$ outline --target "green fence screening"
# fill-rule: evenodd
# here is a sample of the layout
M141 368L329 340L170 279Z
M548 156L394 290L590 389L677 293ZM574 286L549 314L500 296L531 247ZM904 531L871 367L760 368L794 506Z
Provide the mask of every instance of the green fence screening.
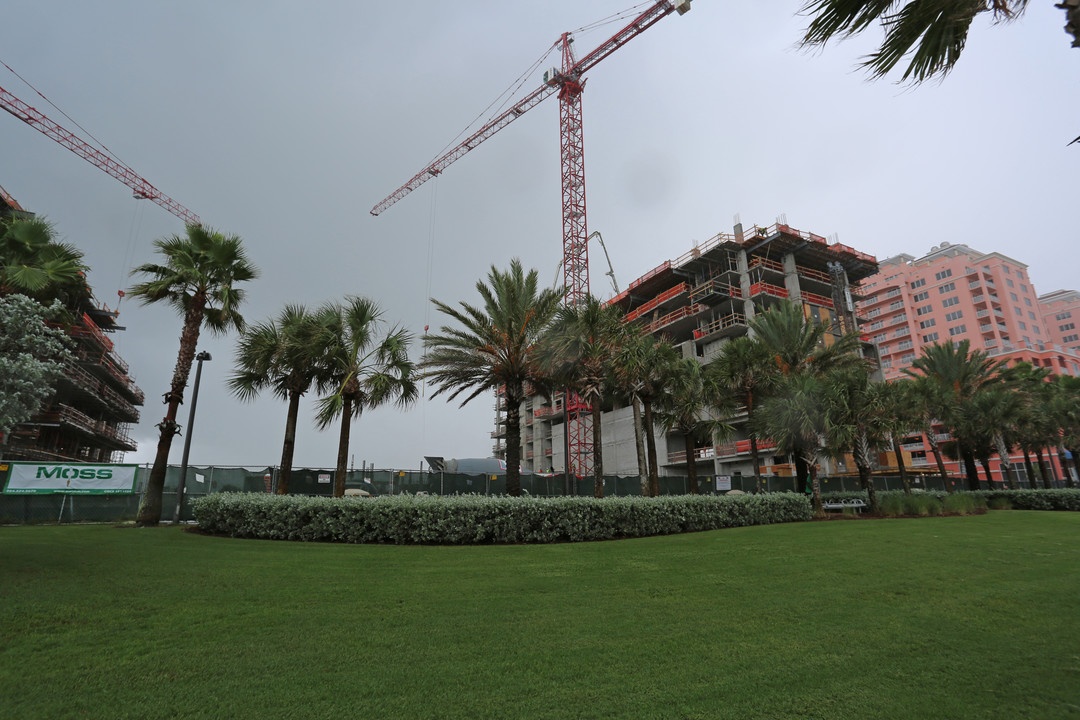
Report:
M0 524L26 524L92 522L121 522L134 520L149 474L149 466L138 468L134 494L92 495L42 494L24 495L0 494ZM431 472L414 470L366 470L347 470L345 486L366 491L373 495L423 493L437 495L470 494L505 495L505 476ZM187 469L184 507L181 519L187 521L194 519L188 500L215 492L274 492L280 472L276 467L193 466ZM543 476L527 474L521 477L522 492L534 496L549 497L567 495L593 496L594 478L570 478L569 484L563 475ZM291 472L289 494L333 496L335 470L319 468L296 468ZM607 475L604 479L604 496L641 495L640 477ZM168 466L163 492L162 521L171 521L175 510L180 467ZM661 495L681 495L690 493L689 478L669 475L658 478ZM857 477L822 477L821 486L823 492L862 490ZM793 492L799 490L793 477L763 477L763 485L766 492ZM948 489L939 476L911 476L913 489L936 490ZM697 477L698 493L717 494L727 491L727 484L718 485L715 475ZM873 481L877 490L898 490L904 488L898 476L874 476ZM730 489L749 493L755 490L753 476L730 476ZM967 479L956 477L949 480L952 490L967 490ZM1034 485L1025 478L1018 484L1022 489ZM995 481L990 489L1003 489L1004 483ZM6 479L6 471L0 471L0 488ZM1054 487L1063 487L1062 481L1054 481ZM1033 487L1042 487L1037 480Z

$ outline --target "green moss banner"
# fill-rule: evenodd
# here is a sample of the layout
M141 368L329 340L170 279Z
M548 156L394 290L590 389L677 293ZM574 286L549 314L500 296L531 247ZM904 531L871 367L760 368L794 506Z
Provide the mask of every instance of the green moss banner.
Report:
M135 492L137 465L128 465L12 462L9 468L3 492L7 494L130 494Z

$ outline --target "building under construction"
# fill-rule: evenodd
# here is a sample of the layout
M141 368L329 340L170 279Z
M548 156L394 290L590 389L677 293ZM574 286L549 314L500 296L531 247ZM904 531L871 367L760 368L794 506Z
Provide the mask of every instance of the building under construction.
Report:
M854 313L858 282L878 271L876 258L815 234L794 229L781 221L769 227L744 228L738 223L731 234L721 233L643 275L610 301L625 310L627 319L679 347L684 357L694 357L707 364L730 339L748 333L748 320L771 306L787 300L799 304L807 317L828 325L833 335L859 331L861 323ZM549 401L538 395L527 399L522 414L522 464L525 471L562 473L566 467L563 438L566 409L563 394L557 394ZM604 468L608 474L637 475L638 467L631 408L610 400L602 415ZM736 436L718 443L711 440L696 447L693 459L699 476L753 475L744 416L736 419ZM687 475L688 460L682 435L672 434L665 438L657 437L657 452L661 475ZM774 457L769 442L759 442L762 474L790 476L793 470L786 457ZM495 455L504 458L504 398L496 399ZM874 355L873 345L865 337L865 354ZM571 415L584 410L569 407Z
M3 447L3 460L42 460L105 463L122 461L123 453L137 449L129 434L129 427L139 420L139 408L144 402L144 395L129 376L129 367L117 353L109 334L124 329L116 324L118 312L98 303L88 288L85 294L68 298L65 304L70 315L69 322L60 325L72 340L73 358L65 368L64 376L57 382L54 394L34 417L14 428ZM12 217L33 217L0 187L0 223Z

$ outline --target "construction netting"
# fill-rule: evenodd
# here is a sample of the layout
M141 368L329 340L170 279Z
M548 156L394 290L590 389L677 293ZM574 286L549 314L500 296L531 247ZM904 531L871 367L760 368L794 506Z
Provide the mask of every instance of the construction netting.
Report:
M137 470L134 493L101 495L45 494L0 494L0 524L21 524L95 522L121 522L134 520L149 476L149 467L141 467ZM364 469L346 471L345 487L374 495L424 493L434 495L474 494L499 495L506 493L505 476L420 471ZM182 520L193 520L190 500L215 492L274 493L280 480L279 469L272 467L195 466L187 469ZM526 474L521 477L522 493L530 496L549 497L568 495L590 496L594 494L594 478ZM334 491L334 470L298 467L290 472L289 495L332 496ZM704 476L696 478L700 494L718 494L730 491L754 492L754 477L736 475L729 477ZM643 494L639 476L608 475L603 480L605 496L626 496ZM168 466L163 493L161 520L171 521L175 513L180 466ZM681 495L690 493L689 479L683 476L663 476L658 479L660 495ZM822 492L861 490L858 477L822 477ZM793 477L763 477L763 489L768 492L801 491ZM946 489L940 476L912 475L912 488L930 490ZM904 486L898 476L874 476L874 487L879 490L899 490ZM967 489L966 479L950 478L952 489ZM1026 478L1021 478L1020 487L1031 487ZM993 488L1004 488L1003 483L995 482Z

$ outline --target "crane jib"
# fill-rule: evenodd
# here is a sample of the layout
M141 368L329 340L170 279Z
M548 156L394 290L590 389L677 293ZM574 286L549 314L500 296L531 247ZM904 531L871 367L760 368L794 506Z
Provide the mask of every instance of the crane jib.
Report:
M581 83L580 76L635 37L672 12L682 15L689 10L691 0L658 0L620 31L568 68L552 77L545 77L542 85L519 102L489 122L461 143L422 169L407 182L373 207L369 213L375 217L432 178L437 176L448 166L555 92L561 91L567 82Z

